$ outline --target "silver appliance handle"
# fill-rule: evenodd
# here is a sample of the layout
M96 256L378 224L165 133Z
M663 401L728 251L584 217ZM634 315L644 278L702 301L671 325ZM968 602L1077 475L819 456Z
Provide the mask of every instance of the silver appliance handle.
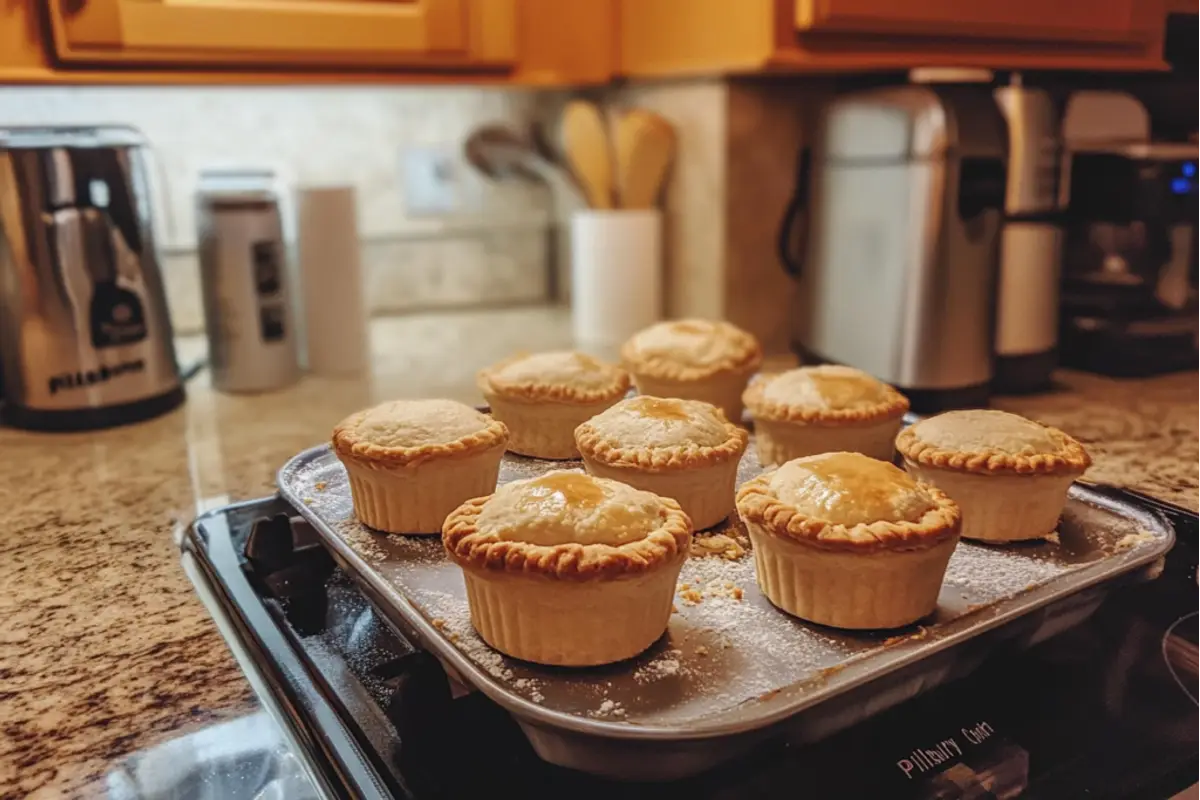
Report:
M240 560L228 532L222 533L217 527L230 528L232 517L244 521L248 514L254 519L271 516L271 510L281 507L277 498L262 498L203 513L190 526L177 530L176 542L181 551L181 563L267 713L278 723L282 736L322 797L362 800L391 800L397 790L387 784L327 696L312 684L312 674L241 571Z
M314 765L305 748L300 742L299 734L290 715L284 712L279 702L269 688L269 682L252 656L222 604L216 599L206 577L191 553L186 548L181 555L181 564L206 609L210 615L238 665L246 677L256 697L280 730L281 736L302 767L306 776L323 800L335 800L338 796L325 776Z

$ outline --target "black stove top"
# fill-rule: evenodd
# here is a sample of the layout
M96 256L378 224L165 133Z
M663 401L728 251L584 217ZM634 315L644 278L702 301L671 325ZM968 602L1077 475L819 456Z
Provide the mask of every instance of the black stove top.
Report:
M781 798L785 797L992 798L1167 798L1197 782L1200 715L1197 708L1197 518L1176 508L1162 507L1177 529L1178 542L1156 580L1117 590L1087 621L1029 650L1000 654L969 677L921 696L820 743L799 747L780 742L685 782L647 785L616 783L555 767L538 759L511 717L484 697L452 685L436 660L394 631L334 563L304 522L278 499L234 506L202 517L184 539L184 562L248 675L322 794L333 797L473 798L490 795L520 797Z

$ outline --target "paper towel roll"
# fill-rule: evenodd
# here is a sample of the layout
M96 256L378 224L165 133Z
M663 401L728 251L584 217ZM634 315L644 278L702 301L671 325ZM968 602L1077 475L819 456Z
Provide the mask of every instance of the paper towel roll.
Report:
M590 210L576 212L571 219L571 296L573 331L576 342L583 347L612 347L618 345L634 333L662 318L662 216L658 209L634 210Z
M369 368L370 358L368 324L369 317L361 265L354 187L304 187L297 191L298 224L297 244L308 369L315 374L340 375L361 373Z

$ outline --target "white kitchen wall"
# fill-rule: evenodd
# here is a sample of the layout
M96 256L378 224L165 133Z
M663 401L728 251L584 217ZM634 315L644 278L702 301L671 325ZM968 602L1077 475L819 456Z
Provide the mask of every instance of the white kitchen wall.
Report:
M547 283L547 226L552 213L550 195L540 186L516 182L493 183L477 175L461 158L461 145L474 126L493 121L524 125L532 109L533 94L521 91L468 88L269 87L265 88L0 87L0 125L121 123L139 128L152 144L158 164L156 225L164 258L164 272L176 327L183 332L202 327L195 254L194 187L200 169L216 166L262 166L273 168L285 184L351 184L356 186L364 263L373 308L377 311L544 300ZM453 212L435 216L414 215L406 206L402 176L403 153L410 148L431 148L454 153L459 205Z

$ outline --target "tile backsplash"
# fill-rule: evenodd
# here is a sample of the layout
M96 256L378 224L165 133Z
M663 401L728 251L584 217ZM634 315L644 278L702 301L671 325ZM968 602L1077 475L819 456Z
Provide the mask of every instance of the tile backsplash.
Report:
M273 169L285 186L351 184L356 188L364 269L372 310L395 311L435 307L524 302L546 299L549 284L547 230L553 215L550 194L542 186L514 181L492 182L479 175L461 159L462 143L475 126L493 121L524 125L532 109L533 93L503 89L322 87L206 88L13 87L0 90L0 125L127 124L140 129L151 143L157 164L155 224L175 326L183 333L203 327L195 250L194 190L197 174L206 167L264 167ZM449 213L423 217L407 208L403 187L403 154L411 148L431 148L453 154L458 206Z
M616 105L646 107L665 117L679 131L679 148L665 196L664 267L665 311L668 316L724 317L756 335L769 355L789 353L796 282L783 271L775 248L783 213L795 189L795 161L805 137L806 121L830 87L821 79L764 82L725 78L630 85L613 94Z

